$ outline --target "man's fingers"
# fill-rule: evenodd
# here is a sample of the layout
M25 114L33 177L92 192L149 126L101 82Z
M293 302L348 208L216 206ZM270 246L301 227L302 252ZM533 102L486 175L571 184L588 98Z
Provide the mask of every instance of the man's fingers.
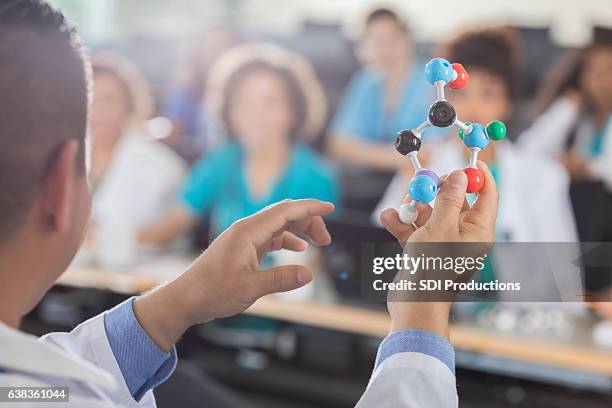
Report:
M380 213L380 219L381 223L399 242L403 243L406 242L409 238L415 231L415 227L411 224L406 224L402 223L396 210L392 208L389 208Z
M271 251L283 249L299 252L306 250L308 246L307 242L302 239L291 232L285 230L280 236L273 239L272 244L270 249Z
M434 228L439 229L443 229L447 227L453 227L458 228L459 216L462 210L464 204L467 184L467 176L462 170L456 170L449 174L448 178L443 182L436 199L434 207L429 221Z
M487 165L482 161L478 161L477 164L478 167L484 175L484 186L478 194L478 197L471 210L473 214L469 220L482 226L487 226L494 225L497 217L499 195L494 178Z
M315 216L311 217L310 224L306 232L306 233L316 245L329 245L332 239L330 234L328 231L324 221L321 216Z
M258 218L262 227L271 227L275 225L280 226L273 230L276 231L285 223L302 220L309 216L324 216L330 214L334 209L333 203L312 199L302 199L300 200L284 200L261 211L262 217Z
M309 216L307 218L287 224L285 228L297 235L305 235L309 237L314 244L321 246L329 245L331 242L331 236L326 227L324 220L319 216Z
M470 205L467 200L467 197L465 197L464 200L461 212L463 213L464 212L470 209ZM445 176L440 177L440 184L443 184L446 180L448 177L448 175L443 175Z
M417 218L414 223L418 227L423 226L430 216L432 211L432 207L429 204L417 202L414 202L417 212ZM402 199L402 204L408 204L412 202L412 200L408 194Z
M259 271L253 275L254 281L254 288L256 298L273 293L284 292L299 288L305 285L311 281L313 277L311 272L304 265L285 265Z
M322 243L328 238L322 236L328 234L322 221L314 221L315 218L330 214L334 209L334 204L313 199L305 199L301 200L286 200L270 206L247 218L244 224L248 227L251 238L253 242L257 247L265 244L276 234L285 229L290 225L299 225L298 221L305 221L305 225L310 228L312 225L312 231L306 230L304 232L315 235L314 240L321 238Z
M397 210L389 208L380 213L380 218L381 224L400 242L406 242L415 230L415 226L418 228L424 225L431 215L432 209L429 204L417 203L415 205L418 212L417 218L413 224L404 224L399 218ZM409 202L409 197L407 196L403 201L404 203Z
M470 205L467 200L467 198L465 198L463 204L461 212L463 213L464 212L470 210Z
M432 213L433 209L432 208L429 204L421 203L416 203L416 208L418 212L417 219L416 219L414 224L418 227L420 227L424 225L430 217Z

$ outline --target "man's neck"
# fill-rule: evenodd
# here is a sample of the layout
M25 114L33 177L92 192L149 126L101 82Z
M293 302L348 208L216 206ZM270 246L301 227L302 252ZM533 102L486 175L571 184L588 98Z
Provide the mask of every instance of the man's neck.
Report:
M0 321L9 326L15 328L19 327L22 317L25 313L26 308L23 301L19 296L22 289L19 281L15 279L19 274L17 271L21 270L14 268L17 266L10 262L6 262L5 258L0 263L0 287L3 288L0 298Z
M0 301L0 306L3 310L0 310L0 322L6 325L15 329L19 328L21 322L21 318L20 313L16 310L12 310L8 309L4 301Z
M45 292L45 271L54 266L49 264L50 260L38 243L26 239L21 232L1 243L0 243L0 321L9 326L17 329L21 322L22 317L29 312L33 305L38 302L41 294Z

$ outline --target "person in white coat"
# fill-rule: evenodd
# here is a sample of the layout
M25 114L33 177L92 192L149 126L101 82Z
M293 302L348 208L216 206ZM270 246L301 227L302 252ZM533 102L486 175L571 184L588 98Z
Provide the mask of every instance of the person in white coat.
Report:
M548 104L547 108L521 136L519 140L521 146L528 150L548 155L554 159L560 160L574 179L590 178L603 181L608 191L612 193L612 72L610 68L612 64L612 42L595 43L578 54L572 70L561 81L550 72L550 83L543 87L540 92L542 99L550 95L557 98ZM553 65L553 69L560 69L559 65Z
M518 141L520 146L527 151L545 155L560 163L567 169L572 181L572 198L579 234L582 241L591 242L608 241L612 240L612 69L612 41L608 39L598 39L596 34L594 43L586 48L564 56L572 58L553 63L539 94L540 104L545 108L528 129L522 133Z
M93 195L92 219L101 226L107 220L120 219L129 221L133 228L140 228L166 213L174 202L180 185L187 171L186 163L170 148L158 141L146 125L151 116L152 100L145 79L135 66L119 55L106 52L95 54L92 59L93 83L93 97L90 110L91 116L89 127L91 133L92 147L90 178Z
M87 61L74 30L65 22L63 15L44 0L11 0L0 5L0 88L3 96L0 107L0 220L0 381L1 392L18 387L38 386L68 387L69 401L63 406L82 407L155 407L153 389L171 375L177 362L175 343L188 327L242 312L263 295L295 289L312 281L312 274L305 266L289 265L260 270L260 262L267 252L280 249L306 250L308 237L317 246L332 242L322 218L333 211L333 204L310 199L280 202L233 224L180 276L141 296L134 297L76 327L71 333L51 333L39 339L18 331L21 319L36 305L68 265L79 246L91 206L86 163L86 135L89 70ZM382 341L373 375L358 407L457 407L453 351L448 341L449 303L428 303L390 302L391 334ZM381 215L383 224L402 242L441 242L450 241L493 242L498 197L494 179L484 163L479 162L486 184L473 208L462 207L467 180L463 172L453 172L441 187L437 208L423 207L414 225L403 225L392 208ZM20 406L56 406L39 401L22 402Z
M107 266L126 264L142 249L137 243L137 235L142 228L167 213L174 204L180 185L188 170L185 162L171 149L157 140L147 124L151 114L152 103L146 80L133 64L116 54L106 52L95 54L92 59L93 83L93 98L90 110L91 116L89 127L92 142L90 176L93 197L91 219L85 244L78 259L101 263Z

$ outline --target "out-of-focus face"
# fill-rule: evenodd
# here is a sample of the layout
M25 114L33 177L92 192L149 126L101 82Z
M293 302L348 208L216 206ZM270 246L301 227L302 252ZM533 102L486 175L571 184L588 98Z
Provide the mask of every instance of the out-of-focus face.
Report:
M230 98L229 120L235 135L246 149L263 149L276 143L284 142L290 137L290 133L294 123L294 117L286 87L282 79L272 72L264 70L260 70L252 73L243 79Z
M485 125L492 120L507 120L511 114L512 104L504 83L499 77L492 75L485 71L477 69L471 70L467 67L471 79L465 88L458 90L446 89L446 95L448 100L454 107L460 120L464 122L480 123Z
M581 84L584 91L588 97L591 103L593 103L597 109L610 111L612 108L612 46L605 47L601 46L590 51L586 58L584 70L581 79Z
M360 54L365 64L384 71L389 71L409 57L410 51L410 43L406 32L402 30L394 20L389 18L380 18L371 22L366 29L364 37L361 43L361 50Z
M114 76L103 73L99 73L94 76L94 90L93 99L91 107L90 128L93 138L94 146L99 145L103 145L114 144L121 136L128 123L130 114L128 101L124 89L119 81Z

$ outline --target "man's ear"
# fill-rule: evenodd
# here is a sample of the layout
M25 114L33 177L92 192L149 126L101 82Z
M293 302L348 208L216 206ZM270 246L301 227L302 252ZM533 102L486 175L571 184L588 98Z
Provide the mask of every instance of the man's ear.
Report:
M76 158L79 150L79 142L75 139L71 139L63 144L55 160L52 164L44 180L41 199L45 218L50 228L59 232L64 232L69 228L71 215L73 208L72 197L74 193L75 181L79 171Z

